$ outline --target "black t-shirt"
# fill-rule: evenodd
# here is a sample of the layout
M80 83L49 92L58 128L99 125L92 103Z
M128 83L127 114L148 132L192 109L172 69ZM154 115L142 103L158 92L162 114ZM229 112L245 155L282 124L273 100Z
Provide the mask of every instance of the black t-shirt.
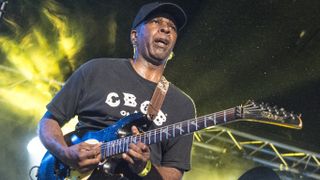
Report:
M146 114L147 107L157 84L140 77L133 68L128 59L119 59L101 58L92 60L86 63L73 73L64 86L47 106L47 108L56 118L61 126L62 126L77 114L79 122L76 129L88 128L93 129L102 129L114 123L119 119L132 113L139 112ZM153 164L170 167L174 167L183 171L190 170L190 154L192 142L192 135L187 135L168 140L157 144L150 145L151 153L151 160ZM195 117L195 109L193 101L185 94L171 83L162 106L153 124L155 128L168 125Z

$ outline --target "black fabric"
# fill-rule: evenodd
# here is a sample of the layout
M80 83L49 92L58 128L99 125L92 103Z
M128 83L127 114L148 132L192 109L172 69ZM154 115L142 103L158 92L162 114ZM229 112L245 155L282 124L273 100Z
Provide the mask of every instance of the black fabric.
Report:
M114 123L121 118L135 112L139 112L146 113L147 107L156 86L156 84L145 79L138 75L133 68L128 59L113 59L101 58L92 60L81 66L78 70L73 73L64 86L47 106L47 108L57 119L60 125L64 125L69 120L77 114L79 121L77 125L77 129L101 129ZM150 145L151 153L151 160L153 164L176 168L183 171L190 170L190 155L192 140L192 135L186 135L156 144ZM180 90L171 83L162 107L151 128L156 128L168 125L195 117L195 109L192 100Z
M276 172L274 172L271 168L265 167L256 167L254 168L249 170L242 175L238 180L280 180L280 179Z
M165 2L167 3L153 2L143 5L138 12L134 20L132 25L132 29L134 29L140 24L145 21L153 15L161 13L165 13L171 15L169 16L173 18L176 25L179 31L186 25L187 21L187 16L183 9L179 6L176 4Z

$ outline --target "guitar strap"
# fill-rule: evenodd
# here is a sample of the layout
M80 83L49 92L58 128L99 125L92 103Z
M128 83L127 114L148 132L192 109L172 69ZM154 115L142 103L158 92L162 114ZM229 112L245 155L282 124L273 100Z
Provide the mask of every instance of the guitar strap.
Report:
M164 78L166 77L162 76L156 87L150 102L147 109L147 116L149 120L153 121L154 119L157 115L162 106L164 99L169 87L169 82Z

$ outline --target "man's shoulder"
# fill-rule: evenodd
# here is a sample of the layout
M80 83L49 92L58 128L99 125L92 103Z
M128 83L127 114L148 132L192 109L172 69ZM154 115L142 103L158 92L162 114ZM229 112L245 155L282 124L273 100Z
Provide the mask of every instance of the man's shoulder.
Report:
M83 64L82 66L89 67L94 67L92 66L97 67L105 66L116 65L121 65L125 64L129 62L129 60L125 58L95 58L93 59L92 59Z
M171 93L168 93L168 98L174 100L170 102L174 104L172 105L175 106L175 111L176 113L180 113L182 120L188 119L196 117L196 115L197 113L195 104L193 100L187 93L183 91L172 83L170 83L171 91Z
M123 69L121 68L129 64L129 60L124 58L94 58L96 59L92 59L81 65L78 70L87 75L94 74L96 75L99 74L103 73L104 74L108 72L110 72L110 70Z
M173 96L175 96L176 99L180 99L180 101L183 101L185 103L190 103L194 105L193 99L185 92L176 86L172 83L170 83L170 87L172 88Z

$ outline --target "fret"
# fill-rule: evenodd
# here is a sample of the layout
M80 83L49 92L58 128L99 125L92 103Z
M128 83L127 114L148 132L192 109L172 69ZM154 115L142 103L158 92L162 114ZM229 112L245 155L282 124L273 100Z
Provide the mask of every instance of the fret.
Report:
M191 121L191 124L195 126L195 131L199 130L198 129L198 126L197 119L193 121Z
M109 158L111 156L110 149L110 144L111 143L107 142L107 148L106 146L107 150L107 154Z
M149 131L149 143L147 144L151 144L151 132L153 131Z
M111 140L110 147L111 145L110 150L110 155L112 156L114 154L113 151L113 142Z
M118 153L121 153L122 151L121 152L122 148L122 139L119 139L118 144L119 142L118 147Z
M144 137L143 143L147 144L146 143L146 135L147 134L143 133L143 137Z
M207 127L207 116L205 116L204 119L204 127Z
M114 144L115 143L111 142L111 155L114 155Z
M195 121L196 131L198 131L198 125L197 118Z
M109 142L109 156L112 156L112 143Z
M165 133L165 139L168 139L168 127L164 128L161 129L161 134Z
M162 141L162 135L163 131L161 127L160 132L160 141Z
M226 111L224 109L224 121L226 124Z
M109 144L107 143L105 143L105 157L109 157L110 156L109 149Z
M117 145L116 144L117 140L114 140L113 145L114 148L113 155L117 153L116 151L117 149Z
M173 130L172 128L173 133L173 137L175 137L175 124L173 124Z
M126 150L126 138L123 138L122 142L123 140L122 147L122 152L125 152Z
M190 133L190 121L188 119L187 124L187 132Z
M180 130L180 134L181 136L184 131L182 128L182 122L180 122L179 125L176 126L176 129Z
M100 146L101 157L104 158L105 156L103 145L103 143L101 147Z
M108 156L107 153L107 146L105 142L103 144L102 142L101 149L102 150L104 155L103 158L104 159Z
M216 119L216 113L214 113L214 125L216 125L217 124Z
M154 130L154 143L156 143L156 130Z
M125 148L124 150L125 145L125 141L124 137L121 141L121 152L124 152ZM123 141L123 142L122 143L122 141Z
M125 139L125 144L126 148L125 146L125 152L128 152L129 148L129 138L127 136Z
M133 143L136 144L137 142L137 137L135 136L133 136Z
M213 121L214 123L214 117L213 119L212 115L208 116L205 116L207 120L209 120L209 126L211 126L211 122L210 121Z
M118 147L119 143L119 139L117 139L115 143L115 147L116 151L115 149L116 154L118 154L119 146Z
M169 135L170 136L168 127L167 125L166 132L166 139L169 139Z

